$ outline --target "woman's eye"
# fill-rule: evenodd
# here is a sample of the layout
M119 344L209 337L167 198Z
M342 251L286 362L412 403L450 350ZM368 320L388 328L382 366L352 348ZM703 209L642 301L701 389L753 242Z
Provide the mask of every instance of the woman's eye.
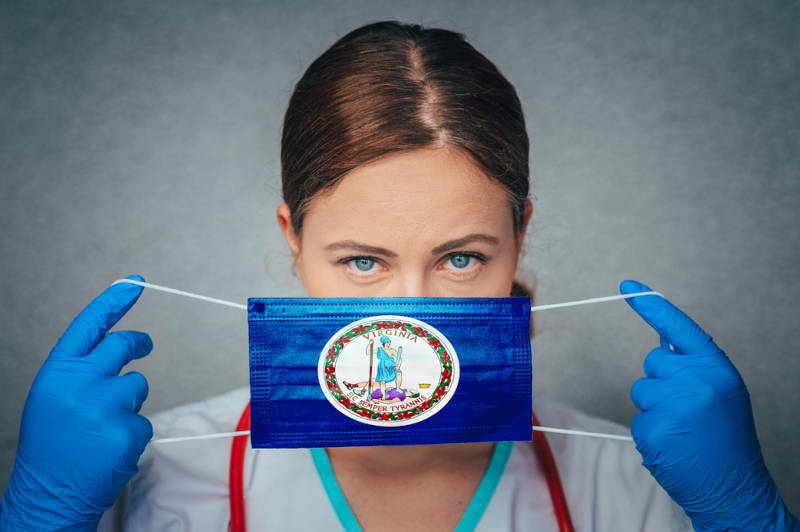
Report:
M355 270L366 273L372 271L372 270L376 263L375 260L369 258L363 257L351 259L350 263Z
M475 259L475 257L469 255L461 254L450 256L449 261L450 265L457 269L465 269L472 264Z
M439 265L436 269L447 270L449 278L456 280L464 281L473 279L480 274L488 260L484 255L476 253L468 253L455 253L446 257Z

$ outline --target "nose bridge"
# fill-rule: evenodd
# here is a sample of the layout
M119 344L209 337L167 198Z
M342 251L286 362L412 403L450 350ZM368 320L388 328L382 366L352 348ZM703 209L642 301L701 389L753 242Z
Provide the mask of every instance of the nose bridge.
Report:
M430 285L429 281L426 277L426 271L422 268L415 268L411 269L407 269L399 273L396 277L396 282L394 287L392 296L397 297L429 297Z

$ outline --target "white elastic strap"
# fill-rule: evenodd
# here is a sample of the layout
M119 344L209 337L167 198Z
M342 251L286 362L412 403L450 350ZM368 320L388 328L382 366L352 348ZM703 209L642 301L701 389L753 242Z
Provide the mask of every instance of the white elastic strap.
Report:
M251 431L247 430L239 431L221 433L215 433L184 437L179 437L155 439L150 443L165 443L186 441L195 440L204 440L240 436L249 435Z
M572 435L576 435L628 441L632 441L632 437L628 436L603 433L590 432L567 429L563 429L547 427L533 426L532 430L536 431ZM152 443L164 443L179 442L195 440L205 440L232 437L250 435L249 430L231 432L206 434L194 436L165 438L152 440Z
M183 291L150 283L126 279L118 279L111 284L127 283L149 288L156 290L240 309L247 310L247 306L232 302ZM531 306L531 312L619 300L648 295L654 295L664 297L660 292L654 291L642 292L594 298L547 305ZM585 436L620 440L633 441L630 436L590 432L547 427L532 427L536 431ZM250 431L239 431L235 432L216 433L194 436L153 439L150 443L166 443L219 438L239 436L249 434Z
M118 279L111 284L127 283L149 288L159 291L201 300L244 310L248 310L246 305L179 290L155 284L127 279ZM602 297L552 304L532 306L530 311L532 312L597 303L626 299L633 297L648 295L655 295L665 297L659 292L653 291L626 294Z
M582 305L619 300L648 295L655 295L664 298L662 293L655 291L647 291L645 292L641 292L618 295L594 298L560 303L535 306L531 307L531 312Z
M120 279L113 282L111 286L121 283L127 283L149 288L159 291L201 300L240 309L247 310L247 306L241 304L201 295L183 291L150 283L137 281L129 279Z

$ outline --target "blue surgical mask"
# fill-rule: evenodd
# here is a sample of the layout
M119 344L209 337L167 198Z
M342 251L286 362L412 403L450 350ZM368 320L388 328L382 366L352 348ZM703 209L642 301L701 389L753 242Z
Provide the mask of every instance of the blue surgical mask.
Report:
M251 404L251 440L253 448L325 447L531 440L532 388L530 334L531 300L527 297L483 298L249 298L248 304Z
M345 298L311 299L253 298L246 305L136 280L118 279L113 284L126 283L247 311L249 323L253 446L258 448L406 444L512 440L529 441L531 430L633 441L630 436L530 425L532 388L529 325L531 312L613 301L648 295L665 296L657 291L645 291L529 307L530 298ZM244 435L251 431L242 431L154 439L153 444ZM331 413L338 412L356 423L346 422ZM313 371L315 358L318 389L314 385Z

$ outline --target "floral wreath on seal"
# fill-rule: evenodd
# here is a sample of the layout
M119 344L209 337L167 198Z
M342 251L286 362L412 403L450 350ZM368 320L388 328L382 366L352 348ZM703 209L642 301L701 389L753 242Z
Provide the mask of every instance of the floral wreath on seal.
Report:
M369 325L359 325L344 333L334 341L326 356L324 366L325 382L329 392L338 403L358 415L365 418L380 421L392 421L412 419L428 410L439 402L447 393L450 387L453 373L453 361L445 346L435 336L425 329L400 320L396 321L376 321ZM336 381L335 372L336 361L344 346L357 337L378 329L399 329L415 335L425 340L438 356L441 367L439 383L428 401L413 408L397 412L378 412L358 405L352 402L343 392Z

